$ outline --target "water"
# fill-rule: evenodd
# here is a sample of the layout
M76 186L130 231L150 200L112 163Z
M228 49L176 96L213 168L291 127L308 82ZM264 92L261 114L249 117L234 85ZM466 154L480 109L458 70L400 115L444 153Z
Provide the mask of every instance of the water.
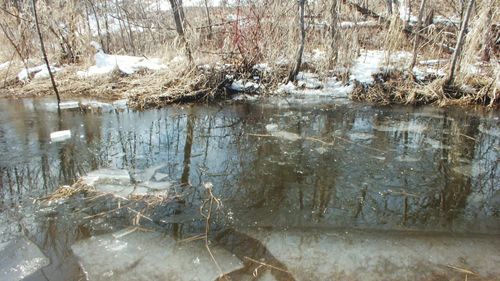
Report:
M60 185L71 185L82 175L101 168L125 169L134 177L150 167L160 167L162 175L180 186L202 189L203 184L209 182L214 185L214 194L222 200L223 207L212 228L221 246L247 264L248 253L233 244L238 241L250 248L263 249L256 257L269 260L290 270L284 277L273 271L273 278L308 280L297 272L296 255L304 254L300 272L315 272L319 265L309 260L326 244L344 247L344 243L327 237L349 234L351 242L372 239L375 251L398 252L384 244L380 237L399 237L399 233L412 233L410 247L418 248L431 240L446 243L439 235L461 236L462 242L450 242L448 249L452 251L470 239L486 239L482 246L465 250L469 262L456 261L464 266L482 264L481 251L492 247L499 251L500 209L500 113L477 109L421 107L380 107L327 100L269 101L253 103L189 106L139 112L127 109L114 110L106 106L99 110L64 109L59 115L48 100L0 100L0 189L3 220L11 222L16 215L26 220L33 239L53 262L44 273L51 280L75 280L83 275L69 246L91 236L114 231L124 225L104 221L98 230L67 218L72 206L53 211L34 211L33 198L47 195ZM204 226L194 208L174 212L166 211L156 222L177 239L183 239L199 232ZM367 266L363 270L382 272L375 280L398 278L427 269L428 258L422 256L422 267L416 268L386 260L396 269ZM343 265L315 278L365 278L343 259ZM295 258L283 254L288 247L303 249L297 241L305 241L311 231L320 238L305 243L311 252L292 252ZM71 138L61 142L50 142L50 132L71 129ZM199 192L186 200L194 207L205 199ZM235 280L242 280L249 274L239 272ZM353 250L352 254L367 257L367 253ZM2 240L8 240L11 230L4 232ZM485 265L481 270L487 273L492 269ZM500 261L497 254L487 258Z

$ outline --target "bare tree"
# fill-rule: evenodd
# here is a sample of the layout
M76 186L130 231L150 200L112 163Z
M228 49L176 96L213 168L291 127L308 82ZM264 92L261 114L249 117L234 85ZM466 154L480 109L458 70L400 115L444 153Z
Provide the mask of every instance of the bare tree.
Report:
M207 17L208 25L209 32L208 37L209 40L212 39L212 33L213 35L212 27L212 23L211 19L210 12L208 4L208 0L204 0L204 1L206 12Z
M3 32L6 39L7 39L14 49L14 50L21 60L26 70L26 73L28 73L28 69L27 58L24 56L20 46L14 41L14 37L11 32L8 28L6 23L0 22L0 28ZM22 44L23 42L19 43Z
M35 21L35 24L38 35L40 42L40 46L43 57L50 77L54 92L56 95L57 100L59 105L60 101L60 97L59 94L54 78L53 74L51 70L49 61L46 52L43 39L41 32L37 13L36 4L36 0L32 0L33 9L33 13Z
M413 48L413 57L409 68L411 71L414 67L416 63L418 47L420 39L420 30L422 26L422 21L425 7L426 3L426 0L421 0L421 3L418 17L417 24L415 28L415 36Z
M300 36L301 36L299 49L297 54L296 61L295 65L292 71L290 72L288 80L294 82L300 70L302 62L302 60L304 49L306 33L305 28L305 5L307 0L299 0L299 14Z
M467 9L464 19L462 23L460 32L456 45L455 50L453 54L452 59L447 77L446 77L444 85L449 86L453 81L455 77L456 65L459 59L464 42L467 28L469 19L474 5L475 4L475 0L470 0Z
M332 0L332 2L330 8L330 15L331 19L330 28L330 52L331 50L329 61L329 67L332 68L334 64L337 60L338 54L338 43L337 45L338 37L337 27L338 17L338 1L336 0Z
M494 38L492 22L492 11L491 9L487 12L486 27L485 33L483 36L484 39L483 44L483 48L481 56L481 59L485 62L489 62L491 58L491 54L493 47L494 43Z
M184 14L182 6L182 1L176 0L169 0L173 12L175 25L176 25L176 30L181 41L181 42L184 46L184 48L190 64L193 64L193 59L191 50L188 42L185 36L184 27L185 17L184 19Z

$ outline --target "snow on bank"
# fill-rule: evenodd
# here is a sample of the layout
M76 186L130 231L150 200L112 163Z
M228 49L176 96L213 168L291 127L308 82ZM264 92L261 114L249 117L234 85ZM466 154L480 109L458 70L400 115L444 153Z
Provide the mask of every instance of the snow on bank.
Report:
M416 79L422 81L426 80L430 77L432 76L439 77L444 77L445 73L444 69L440 68L425 67L415 66L413 69L413 74L415 75Z
M402 51L403 52L395 52L388 56L387 56L386 52L377 50L366 50L362 52L361 56L356 59L354 64L350 71L351 72L350 81L357 81L365 85L370 85L374 83L373 75L387 71L400 70L397 66L404 67L408 62L411 57L411 53Z
M103 75L112 72L115 68L126 74L132 74L137 71L141 69L148 69L154 71L167 68L166 66L160 62L158 58L148 59L141 57L130 56L116 55L105 54L99 46L98 51L94 57L96 64L85 71L78 71L77 74L81 77L85 77Z
M369 20L371 21L362 21L358 22L346 21L340 22L337 26L341 28L342 29L347 29L357 27L377 27L381 25L380 22L373 20Z
M1 63L0 66L0 70L3 70L10 66L11 62L9 61L10 62Z
M32 74L34 79L39 79L48 78L50 75L46 65L42 63L42 65L37 66L26 69L22 69L18 74L17 76L20 81L25 81L29 80ZM62 70L62 68L56 67L52 64L50 67L51 72L54 73L58 72Z
M366 86L372 85L375 82L374 75L388 71L399 70L403 71L405 66L408 64L411 54L407 52L395 52L388 56L386 52L377 50L363 50L360 56L355 60L353 66L347 71L350 73L349 82L343 83L335 76L320 80L319 75L312 73L308 73L302 72L297 75L297 85L290 83L279 86L277 92L280 93L325 96L330 96L334 98L348 98L349 94L354 90L354 86L357 82Z
M239 92L256 92L260 89L260 85L254 82L249 81L245 82L245 81L241 79L233 82L232 83L229 88L234 91Z
M337 81L337 77L331 77L327 78L325 83L321 82L318 77L311 73L302 73L302 71L297 79L297 86L290 82L287 84L283 84L278 87L277 93L282 94L286 93L287 94L307 96L326 96L334 98L348 98L348 95L354 90L354 85L350 84L344 85L341 81Z

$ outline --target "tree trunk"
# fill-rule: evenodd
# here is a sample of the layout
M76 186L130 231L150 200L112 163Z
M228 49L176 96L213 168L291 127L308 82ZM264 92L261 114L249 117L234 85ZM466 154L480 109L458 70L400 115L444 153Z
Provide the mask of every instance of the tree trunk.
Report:
M40 28L37 14L36 5L36 0L32 0L34 18L37 31L40 42L41 51L50 77L54 92L56 96L58 103L58 108L60 103L60 98L59 94L54 78L53 74L51 70L48 58L46 52L43 39Z
M184 48L190 64L193 64L193 59L191 50L188 42L185 36L184 29L184 21L182 5L182 1L176 0L169 0L173 12L175 25L176 25L176 30L180 38L181 42L184 46Z
M426 1L427 0L421 0L420 10L419 11L417 24L415 28L415 36L413 48L413 57L409 68L410 72L414 67L416 63L418 50L419 40L420 42L420 35L419 37L421 26L422 28L422 20L424 12Z
M453 54L448 76L446 77L444 85L449 86L453 81L455 77L456 65L459 59L464 42L466 30L467 28L469 19L475 2L475 0L470 0L467 9L464 19L461 26L461 30L458 38L454 53Z
M484 39L483 46L483 50L481 56L482 61L487 62L489 62L491 58L492 47L494 44L494 38L493 34L494 32L492 24L492 11L491 8L488 12L487 16L486 29L486 33L483 37Z
M386 0L387 12L387 13L390 17L393 13L392 4L392 0Z
M107 53L109 52L109 46L105 45L104 42L100 26L99 22L99 18L97 12L93 3L91 0L87 0L94 15L96 24L97 32L99 38L100 44L103 49L104 52ZM88 19L89 29L89 33L90 31L90 16Z
M338 1L336 0L332 0L332 3L330 7L330 14L331 20L330 29L330 41L331 39L330 46L331 50L329 61L329 68L333 67L337 60L338 54L338 47L337 43L338 39L337 25L338 19Z
M302 60L304 49L306 33L305 30L305 8L306 0L299 0L299 7L300 27L300 31L301 37L300 46L297 55L296 59L296 63L293 70L291 71L289 76L288 81L294 82L300 70L302 62Z
M208 0L204 0L205 7L207 16L209 32L208 37L209 40L211 40L213 35L212 24L210 13L208 5Z

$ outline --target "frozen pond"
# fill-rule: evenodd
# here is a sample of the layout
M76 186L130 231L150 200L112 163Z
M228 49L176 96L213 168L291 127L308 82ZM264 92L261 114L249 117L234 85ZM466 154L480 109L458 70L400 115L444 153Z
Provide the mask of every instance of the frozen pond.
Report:
M101 103L87 103L83 108L74 103L58 113L50 100L0 100L0 246L10 251L15 243L29 245L29 253L39 262L25 274L15 273L27 280L180 280L214 280L221 274L232 280L420 280L471 280L500 280L500 183L500 113L468 108L404 107L380 107L325 99L273 100L249 103L171 107L141 112ZM125 198L140 194L166 194L175 188L176 192L190 191L189 196L155 209L153 215L135 225L105 200L101 209L90 208L83 202L67 202L50 207L40 207L33 199L48 195L60 185L70 185L86 174L86 179ZM216 262L210 255L200 234L205 231L205 220L198 210L204 201L203 185L212 183L214 195L221 199L223 205L214 213L209 235ZM0 271L14 275L12 259L0 259ZM50 139L53 132L60 132L61 137ZM167 264L158 269L160 259ZM108 216L95 216L104 211Z

